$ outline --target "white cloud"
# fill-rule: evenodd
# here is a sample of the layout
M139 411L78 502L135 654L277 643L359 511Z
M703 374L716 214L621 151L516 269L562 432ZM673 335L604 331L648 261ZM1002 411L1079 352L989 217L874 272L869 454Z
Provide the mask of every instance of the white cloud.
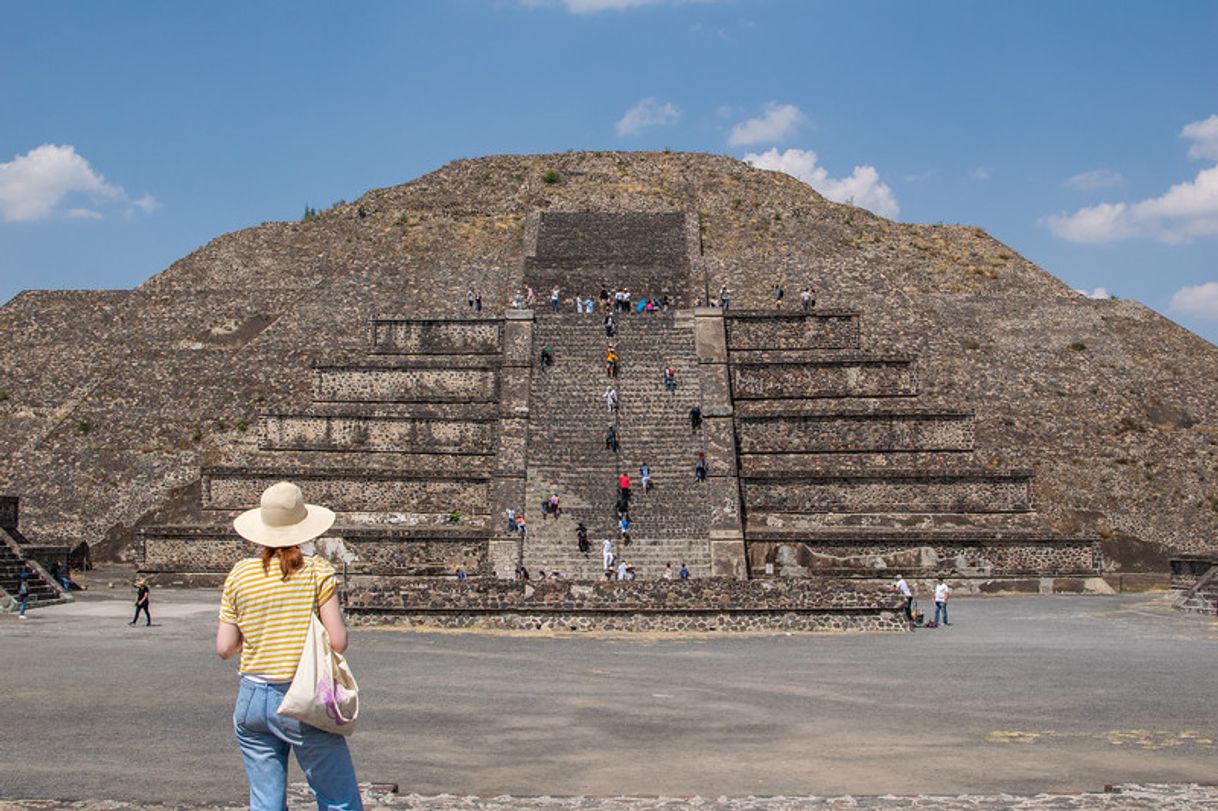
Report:
M934 168L915 173L906 174L903 178L906 183L915 183L927 180L937 175L938 170Z
M1111 298L1109 291L1104 287L1097 287L1091 291L1084 289L1075 290L1079 293L1091 299L1107 299Z
M780 153L775 147L763 153L750 153L743 156L744 161L759 168L784 172L808 184L829 199L838 202L850 202L885 217L894 218L899 214L899 206L891 188L880 180L877 170L869 165L856 166L850 176L833 179L823 166L818 165L818 155L812 150L788 149Z
M971 178L978 181L988 181L991 176L990 170L984 166L977 166L970 173Z
M660 104L655 97L647 97L629 109L615 125L615 130L619 136L628 136L637 134L644 128L652 126L669 126L676 123L680 117L680 111L670 103Z
M1218 160L1218 113L1203 120L1189 123L1181 131L1180 137L1191 141L1188 154L1189 158Z
M1120 173L1109 169L1098 169L1073 175L1063 183L1064 187L1082 191L1116 187L1122 185L1124 178Z
M737 123L731 130L728 141L730 146L741 146L762 143L780 142L795 132L808 119L795 105L770 102L765 105L763 116Z
M1208 282L1200 285L1184 287L1174 293L1169 306L1172 311L1207 319L1218 320L1218 282Z
M1183 243L1198 237L1218 235L1218 164L1200 171L1193 180L1172 185L1163 195L1135 202L1102 203L1080 209L1072 214L1061 213L1043 218L1042 222L1057 236L1076 242L1095 243L1135 238L1146 238L1168 243ZM1218 159L1218 114L1204 120L1190 123L1182 129L1181 136L1192 141L1189 156Z
M132 202L121 186L107 182L73 146L45 144L0 165L0 213L5 221L35 221L53 216L62 202L71 195L85 195L94 203L130 203L148 214L159 205L150 194ZM98 219L103 214L91 208L75 207L64 211L64 217Z

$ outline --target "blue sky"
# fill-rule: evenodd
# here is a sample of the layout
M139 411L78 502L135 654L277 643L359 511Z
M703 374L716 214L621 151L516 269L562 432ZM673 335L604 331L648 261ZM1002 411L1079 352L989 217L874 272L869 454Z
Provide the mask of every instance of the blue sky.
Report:
M267 221L299 218L306 203L318 208L415 177L456 158L510 152L663 148L724 153L791 172L825 193L903 221L977 224L1078 289L1136 299L1218 342L1218 2L826 3L767 0L455 0L451 2L276 3L4 2L0 41L0 302L27 288L117 288L134 286L216 235Z

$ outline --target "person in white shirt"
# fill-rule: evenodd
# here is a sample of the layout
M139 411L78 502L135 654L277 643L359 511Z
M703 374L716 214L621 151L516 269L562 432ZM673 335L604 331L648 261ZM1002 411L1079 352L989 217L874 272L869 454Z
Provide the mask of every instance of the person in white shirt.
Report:
M935 588L935 594L934 598L935 606L934 622L938 625L951 625L948 620L947 603L951 590L941 577L938 582ZM943 617L940 623L940 613Z
M618 564L617 571L617 580L624 581L628 579L628 568L626 563L623 561Z
M911 589L905 579L900 575L894 575L895 585L895 589L901 594L904 599L904 612L908 620L912 622L912 604L913 598Z
M607 570L611 569L614 558L612 542L609 538L605 538L602 545L603 563L603 568Z

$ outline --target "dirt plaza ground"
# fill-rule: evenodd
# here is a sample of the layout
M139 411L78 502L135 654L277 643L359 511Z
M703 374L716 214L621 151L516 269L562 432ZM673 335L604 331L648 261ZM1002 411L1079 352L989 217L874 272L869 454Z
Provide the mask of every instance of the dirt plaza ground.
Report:
M952 627L905 634L622 637L355 630L350 656L365 695L362 726L352 743L361 781L398 784L403 792L456 795L733 797L785 795L981 794L1098 791L1111 782L1213 782L1218 735L1218 680L1213 679L1218 621L1171 612L1164 595L959 599L953 603ZM34 611L27 622L0 615L2 710L10 732L0 737L0 798L241 803L246 788L229 720L237 682L232 665L213 656L216 591L155 589L152 628L130 627L126 583L111 591L97 579L77 603Z

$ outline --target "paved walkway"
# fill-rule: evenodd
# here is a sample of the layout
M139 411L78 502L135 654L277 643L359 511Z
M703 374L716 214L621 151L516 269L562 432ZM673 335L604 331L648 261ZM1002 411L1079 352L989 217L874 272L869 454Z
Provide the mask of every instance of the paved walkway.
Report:
M510 796L398 795L373 789L363 792L367 811L678 811L683 808L704 811L885 811L916 808L922 811L1204 811L1218 808L1218 787L1201 785L1125 784L1100 792L1065 795L961 795L797 797L746 797L740 798L674 797L520 797ZM0 811L191 811L211 808L215 811L240 811L242 805L142 804L84 801L36 801L17 803L0 802ZM294 808L313 807L312 794L298 784L290 790L289 803Z
M616 797L896 795L1091 792L1122 781L1184 783L1216 780L1218 622L1172 612L1162 596L960 599L953 604L953 627L911 634L598 637L356 630L350 658L365 691L365 719L352 744L361 778L429 795ZM96 584L78 603L35 611L27 622L0 615L3 718L22 733L0 735L0 799L31 797L154 803L187 800L239 804L246 789L228 718L236 686L232 665L213 656L216 592L153 590L153 628L128 627L130 597L123 583L114 593ZM565 800L551 807L608 808L608 800ZM779 809L771 800L705 808Z

